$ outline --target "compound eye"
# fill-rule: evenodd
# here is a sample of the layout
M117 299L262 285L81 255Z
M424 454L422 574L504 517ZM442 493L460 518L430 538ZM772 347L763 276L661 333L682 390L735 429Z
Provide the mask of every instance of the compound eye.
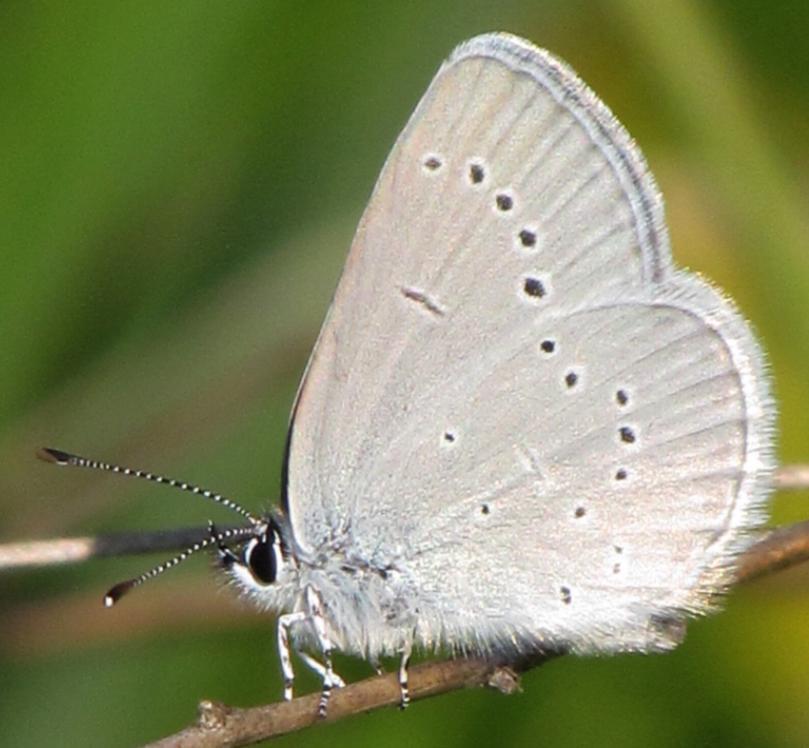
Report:
M271 585L276 581L278 570L277 547L277 538L271 534L250 540L244 551L244 562L255 580L258 584Z

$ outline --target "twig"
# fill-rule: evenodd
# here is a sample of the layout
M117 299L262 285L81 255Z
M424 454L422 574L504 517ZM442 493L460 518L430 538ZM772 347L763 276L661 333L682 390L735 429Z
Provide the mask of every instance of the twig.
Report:
M809 520L792 525L778 528L769 532L741 557L736 572L737 581L746 582L798 564L809 559Z
M235 709L216 702L204 701L199 704L198 723L176 734L150 744L147 748L211 748L215 746L242 746L295 731L319 722L334 722L349 716L387 706L399 705L400 691L396 674L371 677L332 692L325 721L318 716L319 693L296 698L292 701L245 709ZM422 699L465 687L488 685L506 693L519 691L519 673L542 664L556 655L548 654L510 665L474 658L424 663L409 669L409 691L412 700Z
M76 563L99 557L121 556L148 553L159 551L172 551L185 548L207 537L209 533L208 528L188 528L165 531L118 533L100 535L93 537L81 537L0 544L0 571L6 570Z
M809 465L787 465L778 469L775 475L775 488L778 490L801 490L809 488Z

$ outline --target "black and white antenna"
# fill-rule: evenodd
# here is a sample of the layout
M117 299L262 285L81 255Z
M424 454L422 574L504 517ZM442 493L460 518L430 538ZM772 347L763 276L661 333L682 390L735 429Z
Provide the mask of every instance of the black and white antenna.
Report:
M214 545L218 548L220 553L227 552L222 543L226 540L254 536L266 527L266 523L234 501L222 495L189 483L144 471L98 461L51 448L41 448L36 454L41 460L61 466L72 466L100 470L142 479L169 486L201 496L237 513L249 522L249 526L218 531L209 520L209 536L193 544L172 558L157 565L145 573L114 585L104 597L104 607L111 607L125 594L134 588L176 566L197 552Z
M104 596L104 607L111 607L125 594L149 580L158 576L181 563L193 554L215 544L222 551L221 545L224 540L243 537L247 535L254 536L256 532L255 526L234 528L218 531L214 528L213 523L209 523L209 536L190 546L172 558L157 565L136 577L121 582L113 586Z
M185 482L144 471L98 461L50 448L42 448L36 453L41 460L62 466L72 466L100 470L147 480L169 486L201 496L236 512L255 526L261 524L261 520L234 501L222 495Z

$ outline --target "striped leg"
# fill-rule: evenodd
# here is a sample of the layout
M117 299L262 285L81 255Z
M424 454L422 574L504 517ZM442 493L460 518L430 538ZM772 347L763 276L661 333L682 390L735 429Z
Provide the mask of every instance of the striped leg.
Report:
M289 634L291 626L304 620L306 617L303 612L296 612L279 616L277 624L277 638L279 655L284 681L284 699L288 701L292 699L293 695L294 672L292 666L289 642Z
M306 592L306 600L309 616L314 628L318 643L323 655L323 683L318 712L321 718L325 718L332 689L344 685L342 679L334 673L331 655L333 650L333 646L326 630L326 623L320 598L312 587L307 587Z
M306 665L323 679L327 677L326 667L312 656L302 651L297 651L297 654ZM334 687L344 687L345 683L341 677L332 671L331 677Z
M412 650L411 645L409 644L403 649L398 672L398 677L400 688L400 709L404 710L410 704L410 698L408 686L408 673L407 669Z

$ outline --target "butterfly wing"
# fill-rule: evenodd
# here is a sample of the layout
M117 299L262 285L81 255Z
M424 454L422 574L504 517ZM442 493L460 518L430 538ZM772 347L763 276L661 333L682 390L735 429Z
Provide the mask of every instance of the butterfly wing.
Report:
M514 37L497 34L477 37L458 48L436 76L386 162L355 238L344 272L300 390L290 433L286 502L294 537L309 552L339 537L349 537L354 555L370 560L394 559L411 582L421 610L419 637L483 649L507 638L563 640L580 649L642 649L668 645L671 635L653 622L706 607L759 516L771 466L770 405L760 352L746 325L726 300L700 280L672 268L661 200L638 148L606 108L559 60Z

